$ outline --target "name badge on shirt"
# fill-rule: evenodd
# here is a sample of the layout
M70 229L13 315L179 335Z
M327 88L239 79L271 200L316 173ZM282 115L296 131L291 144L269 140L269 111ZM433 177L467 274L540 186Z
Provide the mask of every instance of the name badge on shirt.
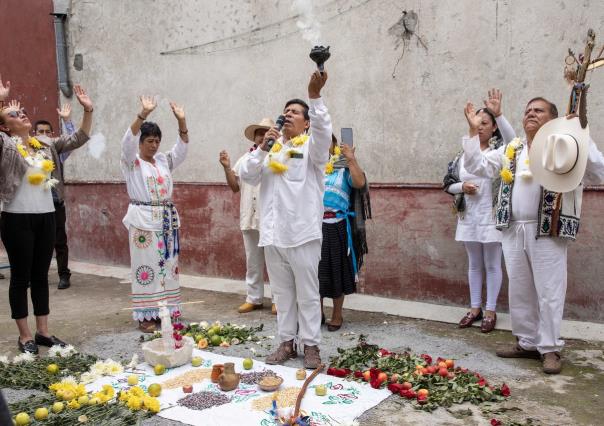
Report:
M303 158L303 153L295 152L290 152L290 158L296 158L300 159Z

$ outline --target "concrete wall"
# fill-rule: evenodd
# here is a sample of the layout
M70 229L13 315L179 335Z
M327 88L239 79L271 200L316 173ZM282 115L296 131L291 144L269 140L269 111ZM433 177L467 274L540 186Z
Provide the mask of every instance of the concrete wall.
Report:
M466 260L463 248L453 240L455 220L450 214L450 198L437 189L447 162L459 148L459 138L467 130L461 109L468 98L479 104L487 88L495 86L503 89L506 114L517 130L526 101L536 95L547 95L564 111L569 90L562 78L563 62L568 46L580 51L586 31L604 22L604 3L593 1L435 1L316 0L315 16L321 24L322 43L331 45L333 54L327 65L331 77L323 93L337 128L353 126L358 156L373 184L374 221L368 227L370 251L360 288L362 292L440 303L467 304ZM216 157L224 147L236 158L248 149L242 138L243 127L262 116L277 116L286 98L306 96L306 81L314 66L307 57L310 46L298 30L296 13L287 2L225 0L219 1L73 0L70 21L70 55L82 54L83 70L71 69L72 77L86 86L95 100L95 129L107 138L107 152L97 160L82 150L73 155L67 164L69 222L73 252L79 258L95 261L128 264L127 235L120 222L126 207L126 193L119 170L119 141L138 109L137 96L142 93L157 94L162 102L152 118L162 126L166 146L176 137L176 124L166 103L170 98L187 106L191 139L190 157L176 173L175 199L183 216L183 271L240 278L244 274L243 249L237 226L237 198L222 184L223 176ZM599 286L604 270L598 251L604 242L604 220L599 215L604 203L603 192L590 191L585 194L585 214L578 243L569 250L569 286L566 317L604 322L604 290ZM592 76L589 112L593 137L604 134L604 122L596 120L604 114L604 71ZM417 30L406 39L400 21L404 9L418 14ZM499 300L505 308L505 288Z
M0 41L1 45L0 58L0 73L4 81L11 81L11 88L10 99L15 99L21 102L21 106L26 109L32 122L42 119L52 122L54 129L58 128L58 118L56 110L58 103L57 74L55 51L55 41L52 12L52 0L1 0L0 5Z
M539 0L527 2L496 0L470 1L428 0L315 0L315 16L321 24L321 42L331 45L333 56L326 65L331 75L324 94L336 128L353 126L359 156L372 182L439 183L447 161L459 149L461 136L468 130L462 110L468 98L480 105L487 88L495 86L503 89L505 113L520 133L520 118L527 100L537 95L547 95L565 111L569 91L562 77L567 48L582 49L587 27L598 28L604 20L604 2ZM171 98L187 106L192 144L189 159L175 176L179 180L189 182L222 182L222 172L217 163L218 151L227 147L234 155L243 153L242 128L263 116L277 117L286 99L306 96L307 79L314 65L308 58L310 45L296 28L296 13L287 2L224 0L219 1L73 0L70 23L71 53L83 55L83 71L72 70L73 79L86 85L96 102L97 121L94 128L107 136L109 151L101 160L76 155L67 167L67 175L74 180L120 180L118 143L138 109L137 96L142 93L157 94L162 102L151 118L161 124L169 144L176 136L176 124L166 103ZM604 71L593 75L589 107L593 135L604 134L604 122L594 119L604 115ZM403 10L418 13L417 31L407 41L399 23Z

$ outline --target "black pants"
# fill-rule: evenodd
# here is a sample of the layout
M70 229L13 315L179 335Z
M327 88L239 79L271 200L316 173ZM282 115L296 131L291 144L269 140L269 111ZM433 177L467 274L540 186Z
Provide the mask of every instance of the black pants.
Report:
M65 205L63 201L54 203L55 209L56 231L55 250L59 277L64 278L69 278L71 275L68 266L68 256L69 252L67 243L66 224L66 214Z
M27 284L31 283L31 298L35 316L49 315L49 301L48 274L54 247L56 230L55 213L31 214L22 214L2 212L0 226L0 235L8 256L10 264L11 276L9 290L9 299L12 319L22 319L28 317Z

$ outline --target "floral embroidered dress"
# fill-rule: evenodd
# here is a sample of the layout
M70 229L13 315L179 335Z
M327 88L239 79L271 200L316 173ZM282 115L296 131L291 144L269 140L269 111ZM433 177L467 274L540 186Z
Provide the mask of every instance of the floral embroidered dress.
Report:
M180 224L179 216L171 200L173 188L172 171L185 160L188 145L179 138L173 148L167 153L158 153L154 156L155 164L140 159L138 152L140 133L134 136L129 127L122 141L121 168L125 178L130 202L127 213L122 222L129 231L129 248L130 246L133 314L134 319L140 321L158 318L159 312L158 302L164 301L171 305L170 312L179 310L180 294L178 275L179 230Z

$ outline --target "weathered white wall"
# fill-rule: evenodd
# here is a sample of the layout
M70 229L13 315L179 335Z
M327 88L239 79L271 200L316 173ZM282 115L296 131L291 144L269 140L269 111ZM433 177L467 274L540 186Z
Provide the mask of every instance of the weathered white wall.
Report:
M331 45L333 54L326 66L331 77L323 94L339 134L339 127L354 127L358 155L373 182L440 182L448 160L459 148L459 138L467 129L462 109L467 98L479 105L489 87L500 87L504 92L504 109L517 131L521 131L520 117L527 99L542 94L556 102L561 112L565 112L569 90L561 75L568 46L582 52L587 27L594 27L601 43L604 39L604 2L585 0L315 0L315 13L321 25L323 43ZM83 83L95 100L95 130L107 136L108 150L99 161L82 151L75 154L67 164L67 178L73 180L120 180L119 147L121 136L138 111L137 96L143 93L160 95L161 103L152 117L164 130L164 149L176 138L176 123L169 111L168 98L186 105L191 139L190 157L177 173L178 180L200 182L223 181L222 171L217 162L218 152L225 147L235 157L247 150L241 133L247 124L264 116L277 117L286 99L306 96L306 83L314 65L308 58L310 44L302 39L289 1L249 0L73 0L69 23L70 55L83 54L83 71L71 70L73 81ZM592 135L604 149L604 68L594 72L589 102ZM427 47L423 48L415 35L405 44L394 26L405 10L414 10L420 18L416 33ZM405 48L405 54L394 69Z

